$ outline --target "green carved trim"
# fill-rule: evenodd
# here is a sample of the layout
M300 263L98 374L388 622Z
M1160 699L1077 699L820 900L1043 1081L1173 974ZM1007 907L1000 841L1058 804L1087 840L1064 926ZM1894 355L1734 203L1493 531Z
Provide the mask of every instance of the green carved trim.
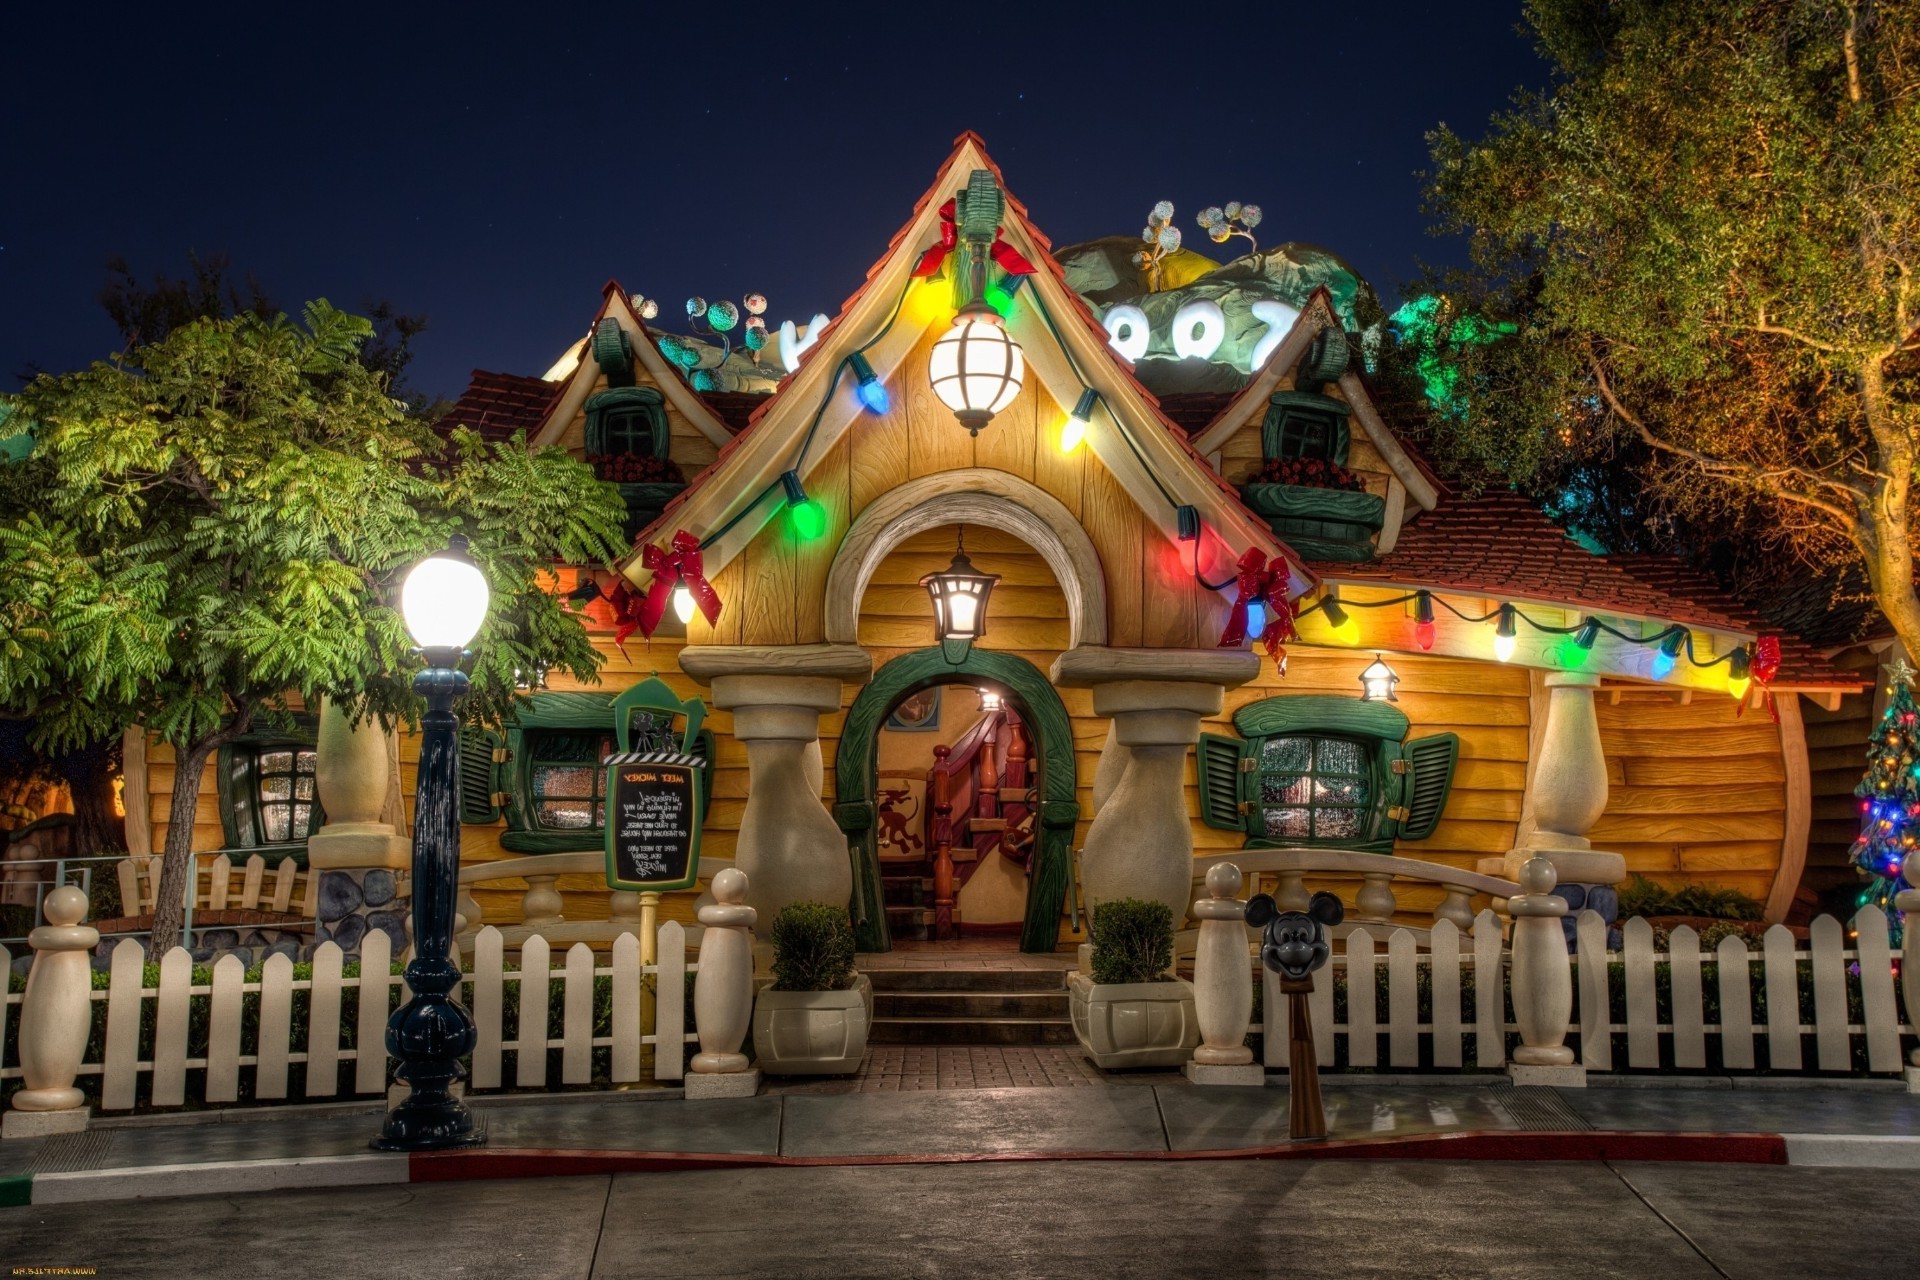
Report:
M516 710L509 727L518 729L571 728L613 728L615 695L603 693L559 692L534 694L527 705Z
M1280 391L1272 394L1262 424L1262 455L1268 459L1282 457L1281 447L1285 427L1291 422L1304 420L1324 423L1328 427L1330 442L1328 460L1344 468L1348 458L1351 436L1348 423L1349 407L1345 402L1310 391Z
M835 762L836 819L848 834L855 863L856 937L861 951L883 951L891 948L880 891L876 833L870 818L863 830L846 825L862 804L871 812L879 732L889 710L904 696L962 677L1004 684L1037 743L1043 788L1036 852L1021 940L1022 951L1051 952L1057 944L1059 921L1067 890L1072 837L1078 813L1071 721L1053 686L1039 670L1017 656L974 648L957 664L949 663L937 646L900 656L879 669L848 710Z
M615 319L610 317L601 319L594 332L592 342L592 354L611 388L632 388L634 381L634 364L631 337Z
M1241 492L1248 508L1265 517L1345 523L1361 527L1363 534L1375 533L1384 525L1386 499L1372 493L1307 486L1266 483L1251 483L1241 486Z
M1295 386L1302 391L1315 391L1327 383L1335 381L1344 373L1351 359L1351 344L1346 333L1339 327L1330 325L1321 329L1315 336L1296 371Z
M650 437L647 451L653 458L669 457L670 434L664 408L664 398L658 390L650 387L623 386L610 388L594 394L585 402L585 449L588 454L623 452L612 447L606 437L608 417L616 410L637 409L647 424Z
M1293 733L1343 734L1385 739L1397 744L1409 729L1410 721L1404 713L1389 704L1336 695L1302 694L1277 696L1251 703L1235 712L1232 723L1245 739Z
M546 831L510 830L502 833L498 841L503 849L520 854L540 854L603 849L605 843L604 828L592 828L575 831Z
M849 834L855 834L872 829L876 819L876 809L874 804L868 801L852 802L839 802L834 805L834 818L842 830Z
M656 675L629 688L613 700L611 709L620 750L624 752L630 750L632 712L637 710L684 716L686 720L681 749L689 752L693 750L708 712L706 703L696 696L682 700L672 688Z
M627 510L627 514L623 527L626 538L630 541L659 517L673 500L688 487L685 482L650 482L646 483L618 483L617 487Z

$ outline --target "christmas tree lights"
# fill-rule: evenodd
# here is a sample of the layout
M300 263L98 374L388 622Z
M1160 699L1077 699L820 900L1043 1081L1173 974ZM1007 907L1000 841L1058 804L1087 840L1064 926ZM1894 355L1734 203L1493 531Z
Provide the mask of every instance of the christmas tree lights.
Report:
M1920 763L1920 707L1916 707L1912 687L1914 670L1901 659L1888 666L1887 707L1868 744L1866 774L1854 793L1861 801L1862 831L1849 852L1852 863L1868 882L1858 897L1859 906L1875 906L1888 913L1893 943L1899 946L1901 914L1893 908L1893 896L1903 888L1902 866L1920 842Z

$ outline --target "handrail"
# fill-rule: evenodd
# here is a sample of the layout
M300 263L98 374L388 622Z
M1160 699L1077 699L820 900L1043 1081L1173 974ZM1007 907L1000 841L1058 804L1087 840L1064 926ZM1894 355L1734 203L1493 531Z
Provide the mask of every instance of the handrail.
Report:
M456 881L464 885L535 876L553 876L574 874L605 875L606 855L600 851L575 851L548 854L511 857L461 868ZM700 883L709 882L719 871L735 866L734 859L702 856L699 862L697 878Z
M1361 875L1388 875L1433 883L1452 885L1498 898L1516 897L1521 891L1517 883L1481 873L1461 870L1446 865L1391 855L1334 849L1279 848L1236 850L1195 858L1195 879L1203 879L1207 871L1216 864L1230 862L1248 874L1285 871L1351 873Z

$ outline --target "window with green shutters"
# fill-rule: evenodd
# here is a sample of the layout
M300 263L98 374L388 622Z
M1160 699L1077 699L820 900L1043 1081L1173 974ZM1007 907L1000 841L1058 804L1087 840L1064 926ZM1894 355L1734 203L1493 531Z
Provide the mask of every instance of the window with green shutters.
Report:
M570 831L599 830L605 826L605 760L615 752L613 731L549 729L528 731L524 741L528 760L532 823L537 829Z
M221 748L217 757L217 780L224 840L227 848L242 849L288 846L298 850L325 821L318 797L316 775L317 755L311 734L317 723L312 716L296 715L290 730L247 735Z
M1212 827L1245 832L1251 846L1335 847L1390 853L1395 839L1415 840L1430 837L1445 806L1458 753L1458 737L1451 732L1407 740L1408 720L1396 707L1325 695L1294 695L1264 700L1240 709L1233 719L1240 738L1203 733L1197 750L1203 821Z

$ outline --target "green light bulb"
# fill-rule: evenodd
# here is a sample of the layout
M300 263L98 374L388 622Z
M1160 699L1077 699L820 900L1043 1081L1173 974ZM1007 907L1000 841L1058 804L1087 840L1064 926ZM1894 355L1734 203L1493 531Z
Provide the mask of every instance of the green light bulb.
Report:
M791 525L796 536L804 540L809 540L819 537L825 532L827 520L824 508L816 501L809 498L791 507L790 512Z

